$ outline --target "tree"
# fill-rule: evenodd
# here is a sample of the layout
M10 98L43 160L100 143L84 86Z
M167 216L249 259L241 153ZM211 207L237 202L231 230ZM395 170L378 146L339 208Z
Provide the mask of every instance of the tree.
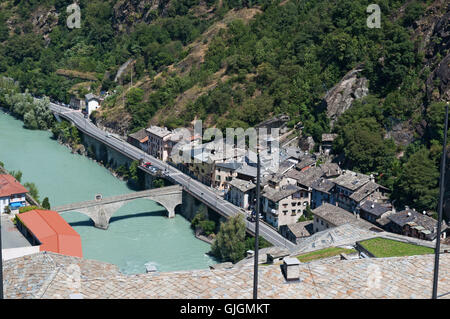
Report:
M24 186L27 190L28 188L29 193L35 200L39 202L39 193L37 187L34 183L32 183L28 182L24 184Z
M212 246L211 250L212 254L218 258L223 261L230 261L234 263L240 260L244 257L245 251L245 228L246 228L244 220L242 214L238 214L228 219L225 223L221 223L220 229Z
M42 203L42 207L45 209L50 210L51 208L51 207L48 197L45 197Z
M130 179L134 182L137 183L139 179L138 175L138 171L139 161L135 160L131 163L129 170L130 175Z
M11 175L19 182L21 182L22 178L22 174L23 175L21 171L19 170L20 171L15 172L17 171L11 171L10 174Z
M394 186L394 190L393 197L398 200L400 204L408 204L421 211L424 210L437 210L438 193L439 171L434 163L430 158L430 153L426 148L422 147L418 151L411 155L404 165L401 173L397 181Z

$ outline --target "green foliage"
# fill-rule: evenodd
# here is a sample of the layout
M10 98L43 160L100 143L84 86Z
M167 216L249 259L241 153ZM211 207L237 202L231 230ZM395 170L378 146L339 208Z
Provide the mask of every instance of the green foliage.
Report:
M139 161L135 160L131 163L131 164L129 168L130 179L134 182L137 183L139 179L138 173Z
M211 248L211 253L218 258L223 261L230 261L234 263L240 260L244 257L245 251L245 223L242 215L238 214L230 218L224 223L221 223L219 231L213 244Z
M29 211L39 209L39 207L37 206L23 206L25 207L20 207L19 209L19 213L23 213Z
M215 222L211 220L204 220L199 222L199 226L202 230L203 233L207 236L214 233L216 226Z
M200 222L206 220L207 218L207 210L206 206L202 205L197 211L194 217L191 222L191 228L195 229L199 226Z
M28 91L25 93L19 93L19 89L17 85L15 85L13 81L3 78L0 82L0 94L4 95L0 99L0 104L10 110L15 116L24 121L25 128L32 129L39 129L46 130L50 128L54 122L53 114L50 112L49 106L50 100L46 98L39 100L35 100Z
M28 189L30 195L38 202L39 202L39 194L37 186L33 183L32 182L28 182L22 185L27 189Z
M160 188L165 186L165 182L164 179L157 179L153 181L153 187L156 188Z
M430 151L423 147L421 147L411 155L409 157L403 166L394 188L393 198L397 199L399 204L408 204L420 211L423 210L436 210L437 206L439 189L438 190L439 175L439 171L430 156Z
M67 143L71 145L73 147L77 145L81 144L81 139L80 134L78 130L75 126L70 123L66 121L62 121L60 122L56 122L51 129L52 132L55 139L60 139L63 143Z
M250 250L255 250L255 237L247 237L245 241L245 251ZM272 244L262 237L260 236L259 235L258 244L259 249L265 248L273 246Z
M46 196L42 202L42 207L45 209L50 210L51 208L50 201L49 203L49 198L47 197Z
M20 171L15 172L17 171L11 171L9 172L11 176L13 176L19 183L21 182L23 173L19 170Z

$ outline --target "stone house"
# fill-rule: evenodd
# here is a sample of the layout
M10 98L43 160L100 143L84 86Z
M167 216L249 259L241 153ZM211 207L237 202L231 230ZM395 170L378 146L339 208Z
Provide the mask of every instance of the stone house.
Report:
M384 228L389 231L407 236L427 240L435 240L437 236L437 220L422 213L420 213L408 207L404 210L388 216L389 222ZM445 239L449 228L444 220L441 227L441 238Z
M300 196L302 189L295 185L286 185L279 188L278 190L271 187L266 187L262 193L262 211L265 216L265 220L274 227L278 228L283 225L287 225L296 223L299 217L303 215L304 207L305 209L304 202Z
M312 211L314 217L314 221L313 226L314 232L319 232L331 228L335 227L340 226L347 223L360 228L377 231L382 231L380 228L362 219L356 214L351 213L337 206L326 203L323 203L322 205Z
M225 196L225 199L237 206L243 208L247 210L251 210L253 208L256 197L256 186L253 182L239 179L234 177L228 184L229 186L228 191Z

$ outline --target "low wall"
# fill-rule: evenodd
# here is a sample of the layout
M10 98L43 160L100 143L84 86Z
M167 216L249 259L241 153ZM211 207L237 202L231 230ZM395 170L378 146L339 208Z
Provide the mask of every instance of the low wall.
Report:
M40 246L28 246L26 247L10 248L6 249L2 249L2 260L7 260L16 258L32 254L37 253L40 251Z

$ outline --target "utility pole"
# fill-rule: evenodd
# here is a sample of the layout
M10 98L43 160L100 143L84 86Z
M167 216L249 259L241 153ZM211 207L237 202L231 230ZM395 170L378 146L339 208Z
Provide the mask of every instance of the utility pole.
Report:
M260 205L260 160L259 147L257 153L257 182L256 186L257 190L256 202L256 206L255 237L255 241L254 264L254 278L253 295L253 299L257 299L258 285L258 262L259 240L259 227Z
M2 250L1 233L1 217L0 220L0 299L4 299L3 292L3 272L2 255Z
M448 132L448 110L449 102L447 102L446 109L444 134L443 143L443 150L441 163L440 178L440 195L438 207L438 216L435 253L434 271L433 284L432 299L437 299L438 282L439 274L439 265L440 243L441 229L443 210L443 201L445 189L445 180L446 158L447 132Z

